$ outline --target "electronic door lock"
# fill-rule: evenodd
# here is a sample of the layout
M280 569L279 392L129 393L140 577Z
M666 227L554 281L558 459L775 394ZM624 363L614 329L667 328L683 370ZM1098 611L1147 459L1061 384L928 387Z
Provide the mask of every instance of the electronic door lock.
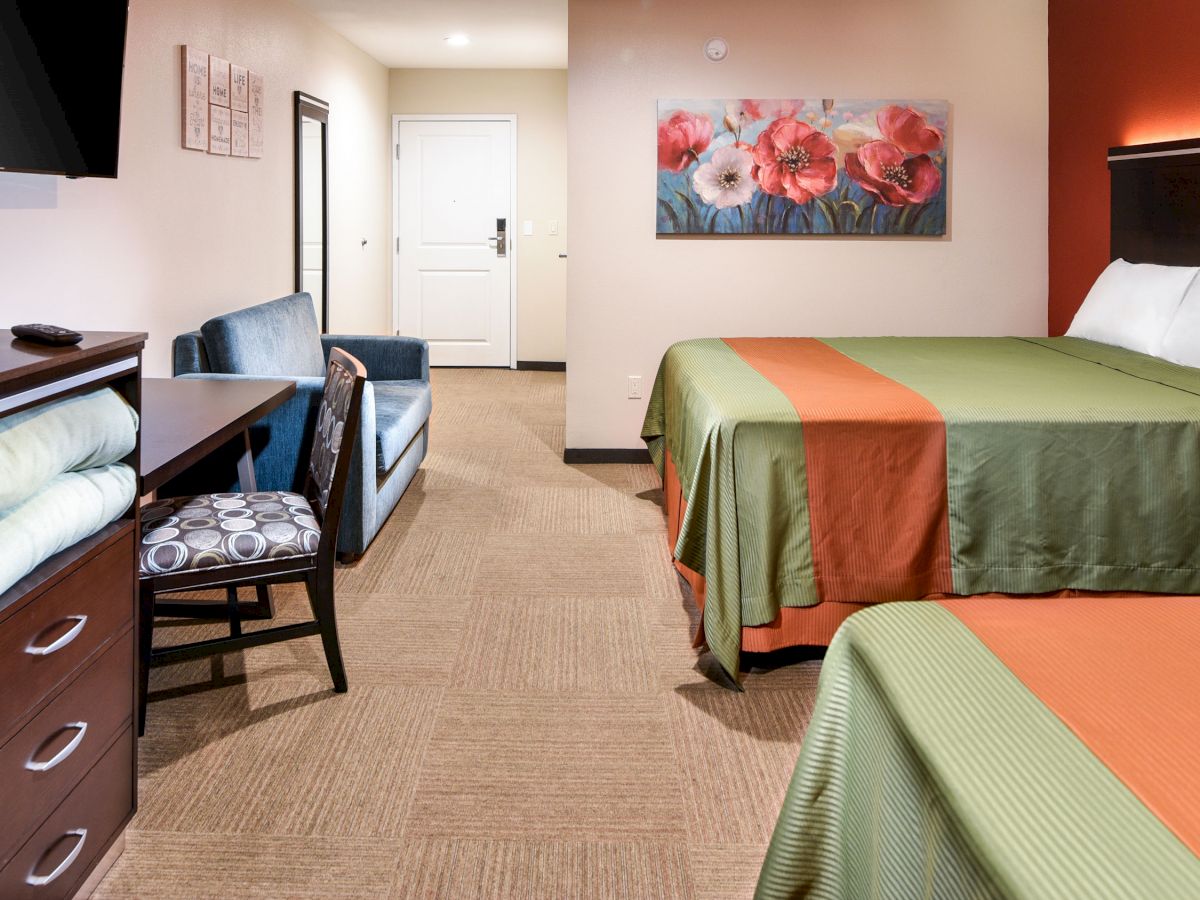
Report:
M502 258L506 257L507 242L506 237L506 218L497 218L496 235L487 239L490 245L496 247L496 256Z

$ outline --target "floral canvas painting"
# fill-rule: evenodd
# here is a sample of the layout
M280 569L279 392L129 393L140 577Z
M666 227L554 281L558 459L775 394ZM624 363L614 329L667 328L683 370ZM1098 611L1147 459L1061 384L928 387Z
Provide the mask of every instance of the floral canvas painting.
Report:
M946 143L947 101L797 99L743 100L660 100L658 111L657 233L661 234L900 235L940 236L946 233L948 157Z

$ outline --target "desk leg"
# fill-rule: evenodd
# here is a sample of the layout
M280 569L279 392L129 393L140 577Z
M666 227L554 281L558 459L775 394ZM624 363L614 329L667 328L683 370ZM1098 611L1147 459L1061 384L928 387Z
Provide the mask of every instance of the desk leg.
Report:
M245 493L251 493L257 491L257 486L249 431L245 430L243 434L243 451L237 463L237 469L241 490ZM268 585L256 585L257 605L252 617L269 619L274 617L274 608L273 599Z

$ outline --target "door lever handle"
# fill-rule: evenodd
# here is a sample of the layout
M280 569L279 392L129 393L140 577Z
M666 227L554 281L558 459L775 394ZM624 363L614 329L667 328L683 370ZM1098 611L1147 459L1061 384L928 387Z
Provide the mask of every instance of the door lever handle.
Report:
M493 236L487 238L489 245L495 248L497 257L501 258L506 257L506 234L502 232L499 235Z

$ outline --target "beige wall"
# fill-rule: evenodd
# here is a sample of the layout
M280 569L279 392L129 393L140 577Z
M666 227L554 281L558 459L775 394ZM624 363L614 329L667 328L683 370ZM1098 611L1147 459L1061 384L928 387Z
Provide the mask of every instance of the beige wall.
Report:
M148 330L146 374L169 375L170 338L220 313L293 291L293 171L292 90L301 89L331 104L331 331L385 333L389 324L390 219L379 194L390 179L386 68L284 0L132 0L127 44L119 179L59 181L57 209L0 211L0 322L49 321L77 328ZM260 160L228 159L180 149L180 44L189 43L264 73L266 86L265 157Z
M671 342L695 336L911 334L1044 334L1047 287L1047 0L912 0L901 5L869 0L794 6L766 0L657 0L570 0L569 177L573 232L568 281L567 447L636 447L646 401L626 400L628 375L643 375L647 394L662 353ZM797 97L948 99L951 103L950 234L944 239L655 239L656 99L662 97ZM714 34L729 40L729 57L717 65L702 58L702 45Z
M507 70L393 69L390 73L390 107L392 114L515 114L517 118L517 177L516 222L509 227L517 242L517 355L519 360L565 361L566 262L557 256L567 248L567 171L566 154L567 72L553 69ZM521 223L533 219L536 231L532 237L522 235ZM546 232L549 220L559 221L559 234L553 237Z

